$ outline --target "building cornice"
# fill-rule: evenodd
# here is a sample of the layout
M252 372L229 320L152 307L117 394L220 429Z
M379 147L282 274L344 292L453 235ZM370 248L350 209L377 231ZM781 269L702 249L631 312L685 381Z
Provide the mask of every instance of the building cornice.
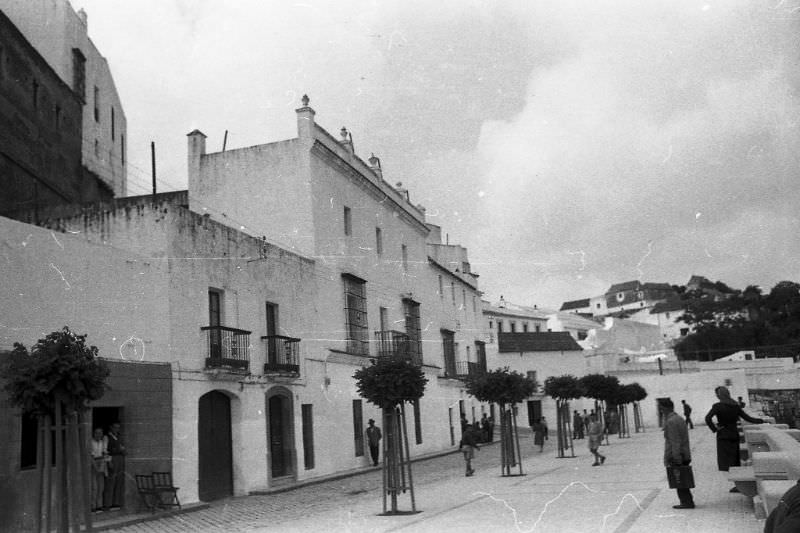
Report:
M423 221L415 216L404 206L377 184L365 176L323 143L316 139L311 149L311 153L316 156L330 167L346 177L357 186L369 194L376 200L396 212L401 219L423 236L427 236L430 230Z

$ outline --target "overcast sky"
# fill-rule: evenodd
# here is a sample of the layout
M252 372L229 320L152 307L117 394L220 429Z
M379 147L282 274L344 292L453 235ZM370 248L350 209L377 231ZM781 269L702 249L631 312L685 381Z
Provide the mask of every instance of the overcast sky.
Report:
M563 301L603 294L612 283L634 280L683 284L695 273L740 288L755 283L767 290L782 279L800 281L800 0L733 1L435 1L300 2L183 0L72 0L73 6L87 10L90 36L110 63L128 120L129 194L144 194L150 191L150 141L157 143L159 189L186 189L186 133L197 127L208 136L208 151L220 151L226 129L229 149L295 137L300 95L308 93L319 124L334 134L344 125L352 132L357 153L365 159L373 152L381 158L386 181L402 182L453 242L465 245L488 298L557 308Z

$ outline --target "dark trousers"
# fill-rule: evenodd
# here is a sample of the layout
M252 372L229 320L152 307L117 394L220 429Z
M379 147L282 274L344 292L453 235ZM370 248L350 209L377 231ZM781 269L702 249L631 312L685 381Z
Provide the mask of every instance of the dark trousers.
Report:
M693 497L690 489L686 488L678 488L676 490L681 505L687 505L694 506Z
M109 470L104 489L103 500L104 507L122 507L124 503L125 473L125 467L124 456L120 455L111 456L111 461L109 465Z
M685 418L687 426L689 429L693 429L693 424L689 415L686 415Z
M374 445L370 444L369 447L372 460L374 465L377 466L379 461L379 446L378 444Z

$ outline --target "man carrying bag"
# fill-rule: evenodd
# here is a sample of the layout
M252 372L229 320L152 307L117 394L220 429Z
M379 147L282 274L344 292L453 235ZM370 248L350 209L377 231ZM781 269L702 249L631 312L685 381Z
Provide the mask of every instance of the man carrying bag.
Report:
M695 507L692 494L690 489L695 487L691 465L691 455L688 430L685 422L674 410L674 404L670 398L659 399L659 406L664 417L664 424L663 428L665 441L664 463L667 469L669 488L675 488L679 498L680 504L672 507L678 509L691 509Z

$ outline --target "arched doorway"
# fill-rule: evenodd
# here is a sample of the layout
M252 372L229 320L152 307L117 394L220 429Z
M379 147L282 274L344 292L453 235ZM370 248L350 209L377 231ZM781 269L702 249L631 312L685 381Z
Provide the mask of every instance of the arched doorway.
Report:
M267 440L269 444L269 471L271 479L288 477L295 475L295 460L293 414L292 396L290 392L282 388L275 388L266 396L267 410Z
M222 392L212 391L200 397L198 422L199 468L198 491L200 501L209 501L233 495L233 479L231 425L231 405L230 398Z

